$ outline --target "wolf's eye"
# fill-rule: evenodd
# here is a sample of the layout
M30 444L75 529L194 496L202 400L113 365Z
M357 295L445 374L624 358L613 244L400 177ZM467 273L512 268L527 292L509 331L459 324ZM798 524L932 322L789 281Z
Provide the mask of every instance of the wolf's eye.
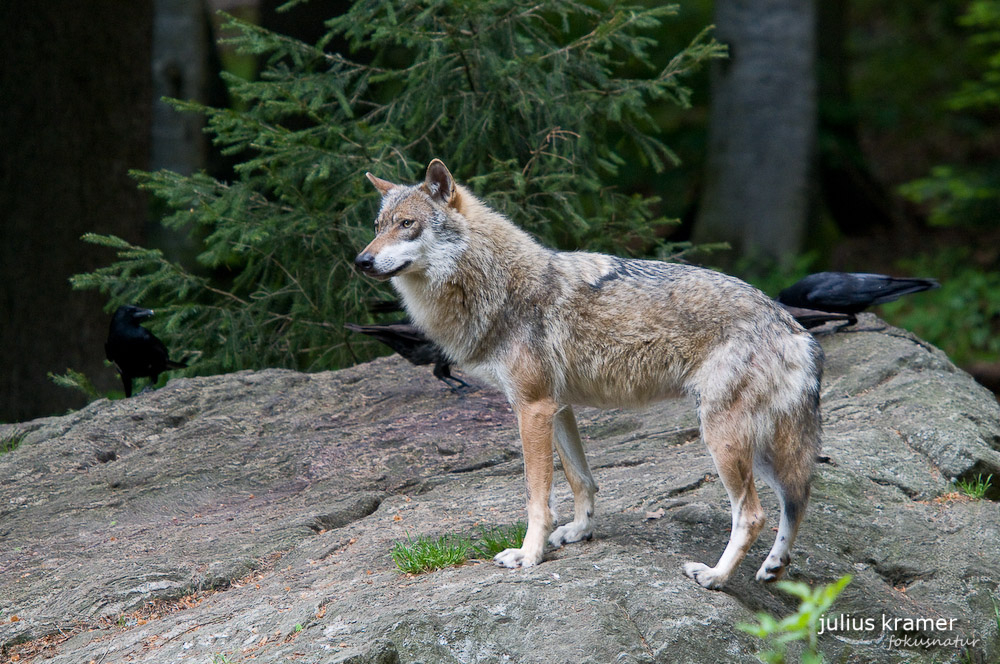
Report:
M410 219L404 219L400 224L402 228L407 229L413 226L414 222L414 220Z

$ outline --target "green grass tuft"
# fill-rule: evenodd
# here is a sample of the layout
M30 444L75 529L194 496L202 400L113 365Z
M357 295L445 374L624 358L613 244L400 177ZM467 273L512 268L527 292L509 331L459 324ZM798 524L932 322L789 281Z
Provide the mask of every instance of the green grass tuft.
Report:
M975 479L965 480L958 480L955 487L962 493L971 498L978 500L983 499L991 487L992 474L988 476L984 479L980 473Z
M991 598L993 604L995 620L996 621L998 638L1000 638L1000 605L995 598Z
M419 535L415 540L408 535L406 541L398 541L394 543L391 555L398 569L406 574L419 574L465 563L468 559L489 559L507 548L517 548L521 546L526 532L526 524L520 522L509 526L479 527L477 536L450 534L443 535L436 538Z
M17 448L26 436L27 432L16 429L14 431L0 438L0 454L11 452Z
M492 558L499 553L507 549L521 547L526 532L527 526L523 521L511 525L486 528L487 527L479 526L479 539L471 544L476 556L486 559Z
M443 535L437 538L422 536L413 539L408 536L406 542L395 542L391 554L396 565L402 572L410 574L418 574L464 563L468 559L471 542L468 538L455 535Z

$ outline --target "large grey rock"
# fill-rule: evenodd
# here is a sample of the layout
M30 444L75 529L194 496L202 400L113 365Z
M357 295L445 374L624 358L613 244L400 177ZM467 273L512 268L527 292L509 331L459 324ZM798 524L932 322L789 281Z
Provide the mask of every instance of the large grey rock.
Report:
M23 660L40 651L53 663L214 661L295 662L753 662L762 642L733 628L763 610L779 616L795 611L795 600L752 579L774 536L768 530L724 592L705 591L679 572L685 560L715 561L729 536L729 504L699 437L693 407L682 399L642 411L578 411L580 425L600 487L596 539L549 553L544 564L525 570L504 570L484 561L413 577L396 572L389 554L393 543L410 535L473 531L476 524L504 524L525 518L520 452L512 415L501 397L486 388L455 396L422 369L392 357L338 372L309 375L277 370L171 381L165 388L120 402L99 401L74 414L0 427L0 437L17 428L28 433L19 449L0 457L0 644ZM942 499L955 479L991 473L1000 487L1000 410L995 399L937 351L903 331L891 329L825 335L824 457L817 467L812 501L795 548L790 578L816 585L854 574L835 609L876 626L820 637L829 662L996 661L1000 654L994 603L1000 576L1000 510L995 502ZM977 641L968 653L948 643L929 648L890 641L901 636ZM951 629L883 630L883 620L902 628L906 619L952 619ZM563 512L571 513L571 493L562 481L556 492ZM765 508L776 522L774 495L762 487ZM865 316L861 328L879 327L879 320Z

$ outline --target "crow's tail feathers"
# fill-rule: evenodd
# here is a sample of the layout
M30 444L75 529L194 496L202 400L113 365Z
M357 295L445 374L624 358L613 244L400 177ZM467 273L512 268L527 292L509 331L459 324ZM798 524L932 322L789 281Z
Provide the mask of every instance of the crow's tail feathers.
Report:
M374 299L366 300L366 305L369 312L373 314L380 314L400 312L404 310L402 303L397 299L388 300Z
M893 301L904 295L940 288L940 283L934 279L924 278L893 278L889 286L885 289L885 293L876 298L872 304L878 304Z

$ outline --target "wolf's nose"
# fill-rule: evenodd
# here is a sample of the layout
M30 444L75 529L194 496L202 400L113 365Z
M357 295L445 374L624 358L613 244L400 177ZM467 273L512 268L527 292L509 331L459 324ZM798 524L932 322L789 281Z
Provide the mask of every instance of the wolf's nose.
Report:
M363 272L368 272L372 270L374 266L375 256L369 252L363 252L355 258L354 264L357 269Z

